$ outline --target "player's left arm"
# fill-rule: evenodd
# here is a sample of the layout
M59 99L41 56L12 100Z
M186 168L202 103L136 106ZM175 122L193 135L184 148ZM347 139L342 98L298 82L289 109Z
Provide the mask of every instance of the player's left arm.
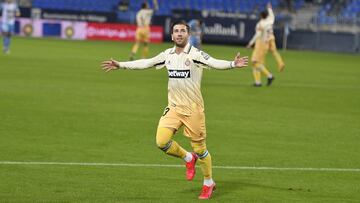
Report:
M154 10L157 11L159 10L159 5L157 0L153 0L153 2Z
M266 21L270 23L271 24L273 24L275 21L275 17L272 7L271 3L270 2L267 4L268 18L267 16Z
M206 53L202 51L198 51L200 52L197 52L197 56L193 61L194 63L199 65L202 66L206 66L214 69L225 70L225 69L238 68L246 67L248 63L248 56L241 57L239 52L237 55L236 54L234 61L230 61L218 59L212 57Z

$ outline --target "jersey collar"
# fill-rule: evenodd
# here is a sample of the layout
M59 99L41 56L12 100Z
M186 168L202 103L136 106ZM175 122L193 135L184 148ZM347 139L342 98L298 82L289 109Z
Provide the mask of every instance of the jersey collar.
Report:
M188 42L183 51L183 53L189 54L192 47ZM174 54L175 52L175 50L176 46L175 46L171 49L170 54Z

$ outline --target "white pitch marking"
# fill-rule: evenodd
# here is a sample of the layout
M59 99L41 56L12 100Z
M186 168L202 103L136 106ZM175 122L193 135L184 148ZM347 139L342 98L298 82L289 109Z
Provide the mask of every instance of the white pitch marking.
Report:
M121 163L90 163L68 162L43 162L21 161L0 161L0 165L54 165L77 166L104 166L127 167L161 167L176 168L185 167L182 165L177 165L155 164L143 164ZM263 170L286 171L317 171L340 172L360 172L360 168L300 168L292 167L294 168L286 167L260 167L252 166L254 167L248 166L213 166L213 168L220 169L243 170Z

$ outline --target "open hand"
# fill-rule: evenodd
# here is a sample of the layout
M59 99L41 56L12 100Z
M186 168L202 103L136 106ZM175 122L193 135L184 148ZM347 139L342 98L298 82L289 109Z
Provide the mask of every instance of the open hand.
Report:
M103 70L107 72L114 70L119 69L119 66L118 61L111 59L109 60L103 61L101 64Z
M248 56L241 57L239 51L236 56L234 61L235 65L235 67L240 68L244 67L248 65Z

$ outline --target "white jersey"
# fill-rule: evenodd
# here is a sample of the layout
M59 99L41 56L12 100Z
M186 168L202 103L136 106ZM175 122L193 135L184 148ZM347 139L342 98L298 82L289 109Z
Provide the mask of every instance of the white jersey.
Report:
M137 13L136 18L137 24L139 27L143 27L148 26L150 25L152 16L153 14L153 10L151 9L142 9Z
M175 53L175 47L168 49L154 57L149 59L144 59L128 62L119 62L119 67L126 69L143 69L153 67L160 69L166 66L168 73L168 104L173 107L174 107L177 112L184 115L189 115L193 112L194 108L200 108L203 112L204 108L204 104L201 92L201 83L203 68L207 67L217 69L229 69L234 67L234 61L219 60L211 57L204 52L188 44L187 44L182 53L178 54Z
M2 16L2 23L5 24L15 24L15 21L16 13L20 12L19 11L19 9L16 3L3 3L1 4Z
M274 38L273 25L275 21L275 19L273 11L271 8L268 8L268 14L267 18L263 19L260 20L256 25L256 32L254 36L250 42L251 45L254 44L257 39L261 39L264 42L266 42Z

